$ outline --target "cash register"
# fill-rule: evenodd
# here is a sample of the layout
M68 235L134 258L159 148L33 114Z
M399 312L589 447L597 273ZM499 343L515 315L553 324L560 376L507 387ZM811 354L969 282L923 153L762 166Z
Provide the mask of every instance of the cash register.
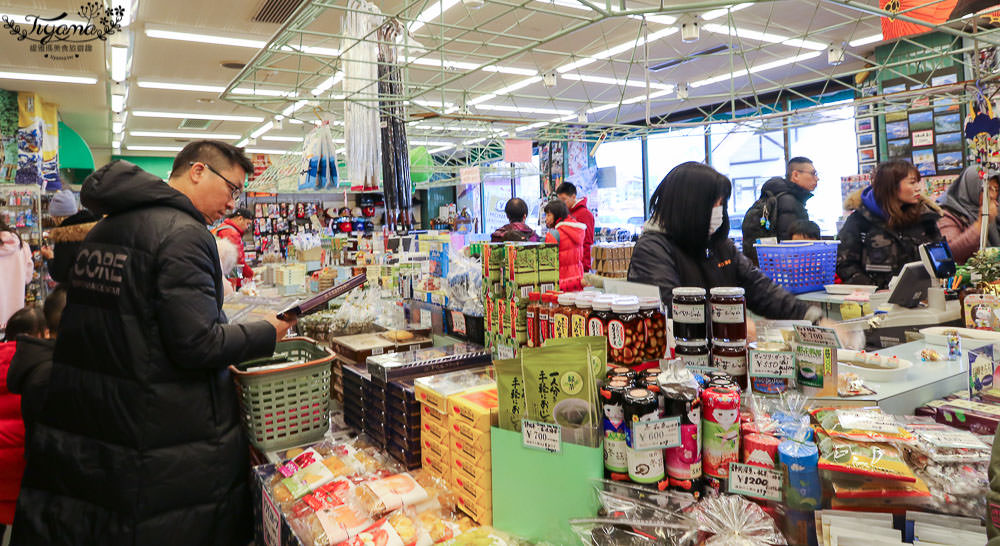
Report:
M957 299L947 299L941 280L954 276L956 271L956 264L946 240L924 244L919 247L920 261L906 264L898 275L889 283L890 291L871 295L871 304L876 314L872 321L872 327L866 334L868 346L885 347L907 342L906 332L915 332L927 326L950 325L961 326L962 314L960 303Z

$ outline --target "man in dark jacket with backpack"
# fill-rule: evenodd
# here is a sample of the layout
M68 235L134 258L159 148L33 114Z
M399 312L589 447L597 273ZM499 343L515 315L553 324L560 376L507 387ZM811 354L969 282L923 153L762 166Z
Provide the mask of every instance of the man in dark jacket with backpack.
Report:
M818 185L819 176L811 161L804 157L795 157L788 162L785 177L773 177L762 186L760 198L751 206L744 217L742 226L743 236L743 251L756 265L757 253L754 244L758 239L774 237L779 241L792 239L792 227L799 220L809 221L806 203Z
M248 471L250 458L228 365L273 354L277 339L283 338L292 324L275 318L244 324L229 324L222 310L223 278L216 244L206 227L233 209L251 164L241 150L223 142L202 140L189 143L176 157L168 183L125 161L114 161L87 177L80 196L84 205L98 215L107 215L86 235L70 272L68 302L60 323L46 401L27 447L27 465L15 517L13 545L247 545L252 532Z

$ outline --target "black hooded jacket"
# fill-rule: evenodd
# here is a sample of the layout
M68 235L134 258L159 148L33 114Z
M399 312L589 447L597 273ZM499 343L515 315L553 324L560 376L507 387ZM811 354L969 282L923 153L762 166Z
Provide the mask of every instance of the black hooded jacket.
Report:
M16 350L11 360L7 376L7 384L10 392L21 396L21 409L28 436L39 418L45 397L51 371L54 340L37 338L26 335L20 335L17 339Z
M717 287L741 287L745 289L747 307L755 313L770 319L806 319L812 321L819 319L822 312L817 308L811 307L771 281L737 249L731 239L726 238L713 243L706 257L693 257L672 240L652 221L647 221L633 252L627 276L629 281L659 286L662 302L670 309L673 287L701 287L707 290Z
M774 177L767 181L761 188L762 194L769 193L776 195L782 194L777 199L777 208L774 228L779 241L792 239L791 228L799 220L810 220L806 207L806 201L812 197L812 193L790 181L782 177Z
M85 207L104 218L87 234L70 272L68 302L61 321L46 401L27 448L29 455L15 517L14 545L247 545L252 528L248 484L248 447L240 424L235 390L227 365L273 354L276 330L266 322L228 325L222 310L222 274L216 245L203 217L188 198L158 178L125 161L115 161L87 178L80 196Z

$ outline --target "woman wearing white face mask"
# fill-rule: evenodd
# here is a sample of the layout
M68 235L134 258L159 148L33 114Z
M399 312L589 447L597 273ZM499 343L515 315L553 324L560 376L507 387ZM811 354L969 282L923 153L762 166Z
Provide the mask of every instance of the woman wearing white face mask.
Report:
M672 169L660 183L650 201L651 218L646 223L634 250L628 273L628 281L659 286L663 303L670 308L673 287L741 287L745 289L747 305L754 313L772 319L805 319L816 322L822 317L821 310L796 298L762 274L735 246L728 236L729 229L726 203L731 193L731 181L710 167L696 162L685 162Z

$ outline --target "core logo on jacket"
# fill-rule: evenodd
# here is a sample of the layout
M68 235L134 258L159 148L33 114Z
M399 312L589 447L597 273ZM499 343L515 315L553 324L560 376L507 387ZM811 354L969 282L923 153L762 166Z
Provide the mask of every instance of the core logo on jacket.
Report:
M73 269L72 286L106 294L119 295L122 281L122 272L128 259L128 254L124 252L87 248L83 248L77 254Z

